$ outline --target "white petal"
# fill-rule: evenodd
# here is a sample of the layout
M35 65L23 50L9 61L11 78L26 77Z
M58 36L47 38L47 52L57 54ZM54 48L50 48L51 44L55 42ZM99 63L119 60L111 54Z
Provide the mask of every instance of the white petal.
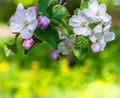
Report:
M114 3L116 5L120 5L120 0L115 0Z
M106 45L106 43L104 39L105 38L101 38L101 40L99 42L101 46L101 51L103 51Z
M90 10L93 10L95 13L98 9L98 4L97 0L90 0L90 1L88 5Z
M86 9L83 11L86 16L92 19L95 17L95 13L91 10L90 9Z
M32 7L29 7L26 11L25 16L24 16L27 21L30 22L35 19L36 19L36 13Z
M107 42L110 41L114 40L115 38L115 33L113 32L111 32L107 34L104 36L104 38Z
M23 4L21 3L20 2L17 6L17 10L23 10L24 8Z
M91 34L89 33L91 33L89 29L85 27L80 27L82 28L74 28L73 31L76 35L80 35L87 36Z
M75 15L74 15L70 18L69 23L69 25L75 27L81 26L80 25L80 19L81 19L79 15L79 17Z
M100 4L99 7L100 14L104 14L106 11L106 5L104 4Z
M14 24L16 25L10 25L10 30L11 32L15 32L20 33L20 32L24 27L19 24Z
M35 20L32 20L30 24L30 26L29 24L27 28L33 32L36 28L38 23L36 18Z
M63 41L61 42L60 42L58 46L58 50L64 55L70 54L69 53L69 52L66 45L64 44L67 44Z
M24 29L20 32L20 34L23 39L27 39L32 37L33 36L33 32L32 32L26 28Z
M92 36L89 36L90 41L94 43L97 41L97 37L94 35L90 35Z
M103 20L103 22L107 22L111 21L111 17L112 18L109 14L105 13L105 14L99 16L99 18Z
M102 25L97 25L94 29L94 33L102 33Z
M100 44L101 46L101 51L103 51L106 45L106 43L102 44Z
M15 21L19 23L25 19L25 10L19 10L15 12Z
M103 30L103 31L105 34L109 33L111 25L109 24L107 24L107 26L106 24Z

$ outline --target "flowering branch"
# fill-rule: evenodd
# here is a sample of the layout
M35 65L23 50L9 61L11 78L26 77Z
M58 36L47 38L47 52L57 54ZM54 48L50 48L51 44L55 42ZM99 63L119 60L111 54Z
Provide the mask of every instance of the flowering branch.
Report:
M90 47L93 52L97 53L104 50L105 46L106 46L107 42L111 41L115 39L115 35L114 32L110 31L111 23L111 16L106 12L106 8L107 9L105 4L98 4L98 0L39 0L38 3L38 8L37 6L33 6L26 9L24 8L23 4L19 3L16 10L15 14L10 18L10 29L12 33L16 34L20 34L20 35L23 39L22 47L27 51L29 51L33 46L36 42L40 42L40 43L45 41L49 43L53 48L50 53L51 57L56 60L59 60L59 54L65 55L69 55L72 52L80 59L84 58ZM8 49L9 51L9 47L7 47Z

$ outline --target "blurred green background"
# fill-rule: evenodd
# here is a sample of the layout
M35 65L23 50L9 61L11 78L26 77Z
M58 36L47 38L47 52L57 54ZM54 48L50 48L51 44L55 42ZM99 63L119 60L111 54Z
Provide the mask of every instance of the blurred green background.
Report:
M18 39L18 43L17 41L19 51L15 56L7 57L5 56L4 49L4 43L7 42L12 42L14 36L11 34L7 25L10 17L15 11L18 2L22 2L26 7L32 5L36 4L36 0L0 0L0 56L0 98L120 98L120 4L119 6L115 6L113 2L113 0L98 0L101 2L105 2L107 5L108 9L108 13L113 17L112 20L112 27L111 29L115 32L116 36L116 39L112 42L108 42L107 46L103 52L96 54L92 53L91 51L89 52L84 60L79 60L74 57L71 59L71 63L69 63L68 58L69 57L63 57L57 62L52 59L49 55L49 52L51 48L48 44L44 43L40 45L40 44L35 45L29 54L30 55L25 55L23 50L21 46L21 39Z

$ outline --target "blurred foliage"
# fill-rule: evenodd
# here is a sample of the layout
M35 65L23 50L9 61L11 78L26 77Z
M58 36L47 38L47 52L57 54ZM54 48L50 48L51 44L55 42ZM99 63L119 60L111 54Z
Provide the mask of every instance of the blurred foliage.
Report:
M5 55L3 48L3 44L1 41L0 46L0 97L3 98L57 98L119 98L120 96L120 74L119 76L120 68L120 59L119 54L120 46L119 41L120 43L120 29L116 28L112 28L113 31L116 32L116 38L113 42L109 42L106 47L104 52L99 53L97 54L93 54L91 50L88 53L87 57L83 60L79 60L74 57L72 57L72 64L70 64L68 58L71 58L69 57L65 57L61 58L58 62L54 61L48 54L51 47L47 45L49 44L43 43L42 45L40 44L35 45L28 55L25 55L23 50L21 47L21 39L18 39L18 48L20 52L19 52L14 56L7 58ZM3 39L2 38L3 42L9 41L10 42L14 40L9 38L8 39L6 38L7 39Z
M79 60L77 59L73 56L63 57L57 62L52 59L48 54L51 48L48 44L45 43L41 44L36 44L33 48L28 55L25 55L21 45L22 40L19 38L17 42L19 52L14 56L7 58L5 55L3 47L4 43L2 42L8 42L9 40L10 44L13 40L13 39L8 37L4 38L0 38L0 93L0 98L120 98L120 58L119 54L120 48L120 28L115 27L111 29L116 33L116 39L112 42L108 42L107 46L103 52L96 54L92 53L90 49L85 59L83 60ZM0 22L2 22L7 23L11 15L15 12L16 6L19 1L24 3L26 7L35 3L37 1L33 0L0 0ZM110 14L111 13L115 13L110 15L115 15L120 18L120 11L119 6L113 6L113 0L109 1L110 0L98 0L101 2L105 2L108 6ZM119 22L119 20L116 21ZM119 27L118 24L117 27Z

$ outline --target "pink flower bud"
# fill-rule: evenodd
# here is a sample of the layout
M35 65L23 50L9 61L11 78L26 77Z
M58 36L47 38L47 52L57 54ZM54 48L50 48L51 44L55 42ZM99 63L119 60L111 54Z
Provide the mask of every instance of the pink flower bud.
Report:
M97 53L101 51L101 47L100 44L96 43L93 43L91 46L92 51L95 53Z
M39 26L43 28L47 28L50 23L50 19L49 19L45 16L41 16L38 18L38 22Z
M37 14L38 10L37 6L32 6L32 7L35 11Z
M31 37L30 39L25 39L22 44L23 48L27 50L31 49L34 43L34 41Z
M51 50L50 53L51 57L55 60L58 61L59 59L59 58L58 54L56 50Z

